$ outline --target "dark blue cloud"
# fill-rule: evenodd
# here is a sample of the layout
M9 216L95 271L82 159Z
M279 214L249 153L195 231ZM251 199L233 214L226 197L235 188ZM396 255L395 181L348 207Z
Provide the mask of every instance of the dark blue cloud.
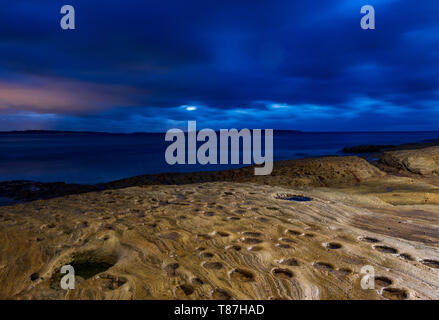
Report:
M439 3L435 0L416 2L410 0L256 1L143 1L125 0L97 1L75 0L70 3L76 10L76 30L64 31L59 27L60 9L66 2L55 0L7 0L0 12L0 130L41 128L54 129L123 131L159 131L174 126L184 126L185 121L196 119L204 127L267 127L313 131L330 130L437 130L436 120L439 115L439 37ZM376 30L365 31L360 28L360 7L371 3L376 9ZM183 106L194 106L197 110L189 110Z

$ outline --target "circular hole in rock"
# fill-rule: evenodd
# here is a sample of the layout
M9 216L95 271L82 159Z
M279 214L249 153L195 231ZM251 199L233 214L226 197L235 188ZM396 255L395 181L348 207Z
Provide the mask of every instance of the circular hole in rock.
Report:
M382 276L377 276L379 277L375 277L374 281L377 286L384 287L390 286L393 282L392 280L386 277Z
M317 262L313 264L316 269L326 271L333 271L334 269L334 268L330 263L322 262Z
M287 279L293 277L293 273L290 270L286 269L278 268L274 268L272 272L274 276L281 278Z
M231 279L234 280L244 282L249 282L254 281L254 274L249 271L241 269L238 268L231 271L230 274Z
M232 249L236 251L240 251L241 249L241 247L237 245L229 245L231 246L227 246L226 249Z
M261 240L256 238L243 238L239 240L242 240L240 241L246 244L258 244L264 241Z
M412 256L408 254L404 253L400 253L402 254L398 254L400 255L398 256L405 260L409 261L413 261L414 260Z
M200 255L201 258L210 258L214 257L214 254L209 252L202 252Z
M106 261L95 261L89 260L91 261L75 261L71 263L71 264L75 271L75 275L81 277L86 280L87 279L91 278L95 275L96 275L105 271L112 267L114 263Z
M341 276L346 276L352 273L352 270L348 268L341 268L337 270L336 273Z
M384 253L395 254L399 252L395 249L391 247L378 245L373 247L375 248L373 249L375 249L380 252Z
M429 259L428 259L421 260L421 264L422 262L423 264L432 268L434 268L439 269L439 261Z
M343 246L341 244L333 242L329 242L331 243L325 243L324 246L329 249L333 249L334 250L339 249Z
M201 285L205 283L200 279L196 277L195 278L191 278L193 279L191 280L192 284L197 285Z
M380 242L380 240L370 237L360 237L359 240L365 242L372 243L376 243Z
M187 296L191 295L194 291L194 288L192 286L185 284L183 284L179 286L176 288L180 290Z
M275 246L282 249L288 249L292 247L288 244L282 243L277 243Z
M38 273L34 273L30 275L30 279L31 281L35 281L35 280L39 279L39 275Z
M382 296L388 299L393 300L404 300L408 298L408 293L405 289L393 288L383 288L382 291Z
M245 236L252 237L258 238L256 237L260 237L263 235L259 232L243 232L241 233Z
M207 262L203 264L203 267L208 268L206 269L218 270L222 268L224 266L219 262Z
M91 251L87 252L79 253L73 255L71 261L63 264L64 265L70 265L74 268L76 280L86 280L91 278L96 275L106 271L112 267L117 261L117 257L113 255L105 254L101 252L95 251ZM57 290L60 286L60 282L64 274L61 273L61 266L53 274L51 280L51 287Z
M291 235L298 236L302 234L303 233L296 230L289 229L285 231L287 232L286 233Z

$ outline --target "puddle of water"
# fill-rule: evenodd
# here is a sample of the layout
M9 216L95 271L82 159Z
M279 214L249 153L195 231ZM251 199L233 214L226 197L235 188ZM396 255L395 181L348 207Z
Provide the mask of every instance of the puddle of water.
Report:
M95 275L103 272L109 269L113 265L108 263L102 262L96 263L98 262L83 262L81 263L71 263L72 267L74 268L75 272L76 275L81 277L86 280L93 277Z
M74 268L75 274L75 282L78 283L91 278L96 275L106 271L114 265L109 263L103 262L91 262L85 261L87 262L71 262L70 265ZM59 290L62 277L65 275L60 273L60 268L53 273L51 280L51 288L54 289Z
M294 197L286 198L284 200L300 202L307 202L312 200L311 198L304 196L292 196Z

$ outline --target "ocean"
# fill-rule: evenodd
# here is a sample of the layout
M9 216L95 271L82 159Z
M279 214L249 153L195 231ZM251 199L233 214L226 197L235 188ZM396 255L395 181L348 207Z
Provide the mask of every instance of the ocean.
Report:
M171 142L166 142L163 134L117 134L95 133L57 133L36 132L32 133L0 133L0 181L23 180L30 180L44 182L59 182L89 184L111 181L138 175L168 172L188 172L218 170L240 167L245 165L168 165L165 160L165 151ZM274 132L274 161L328 155L344 155L342 149L347 146L378 144L383 145L424 142L430 140L439 139L439 132L400 132L312 133L290 132Z

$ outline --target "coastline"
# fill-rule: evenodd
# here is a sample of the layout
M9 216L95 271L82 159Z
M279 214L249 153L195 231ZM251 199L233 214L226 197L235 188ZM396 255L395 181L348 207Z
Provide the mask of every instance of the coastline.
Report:
M35 189L35 185L27 185L26 200L39 191L52 198L0 207L0 245L3 249L0 261L0 298L7 299L327 299L438 299L439 239L439 179L435 172L411 172L420 166L423 170L437 162L428 162L439 154L438 146L425 149L392 151L392 164L411 159L404 167L380 168L359 157L326 157L276 162L271 176L254 176L252 167L216 172L146 175L116 181L89 189L76 189L90 186L51 184L45 189ZM67 295L59 286L59 268L67 264L77 267L77 288ZM376 276L374 290L364 290L361 286L363 266L373 266ZM59 189L68 194L55 196L49 192Z
M236 181L243 182L256 181L260 182L267 179L253 177L253 165L240 168L213 171L179 172L169 172L153 174L145 174L128 177L112 181L93 184L83 184L59 182L45 182L22 180L0 181L0 196L3 200L0 205L48 199L73 194L79 194L89 192L145 185L159 185L201 183L223 181ZM293 172L289 172L290 177L297 178L297 182L290 182L291 187L310 186L319 187L336 184L335 177L328 177L322 181L316 181L316 175L315 168L320 160L325 162L329 159L348 159L354 159L360 166L360 171L363 164L360 165L357 158L364 159L385 172L395 172L395 168L382 161L384 153L394 151L423 149L439 145L439 140L427 141L429 142L410 143L393 146L385 145L362 145L343 148L346 155L340 156L336 155L322 156L314 158L305 157L298 159L274 161L274 167L275 171L271 176L279 175L278 171L287 166L298 168ZM345 179L339 183L353 183L356 179ZM324 168L317 174L325 176Z

